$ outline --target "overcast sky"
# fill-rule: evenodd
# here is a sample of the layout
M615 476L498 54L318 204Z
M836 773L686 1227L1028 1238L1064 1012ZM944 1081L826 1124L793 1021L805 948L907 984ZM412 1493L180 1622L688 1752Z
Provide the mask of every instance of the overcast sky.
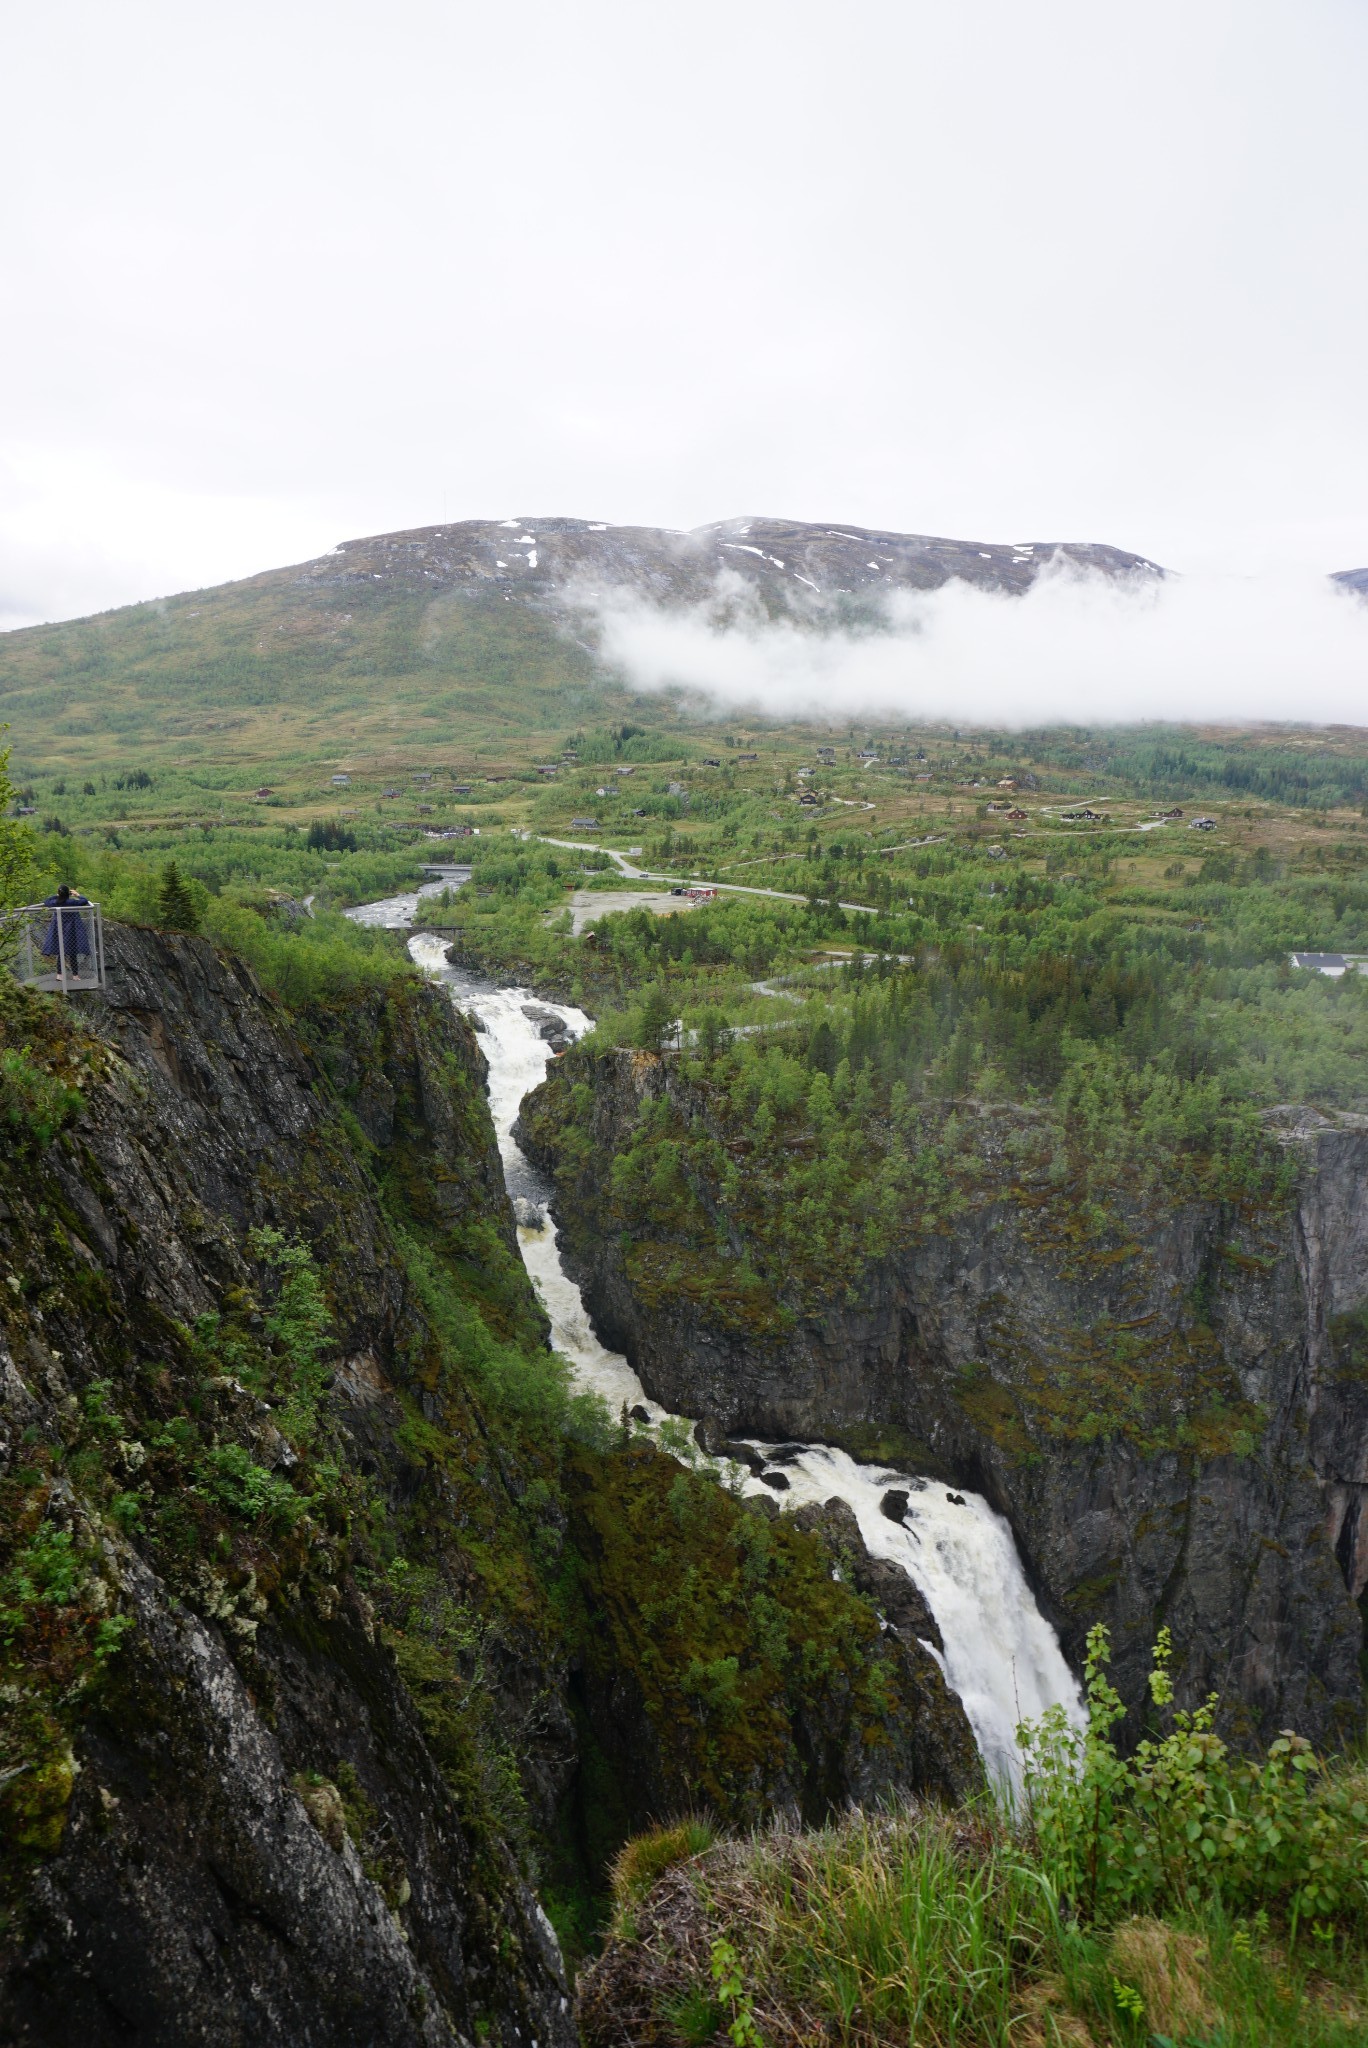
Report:
M681 527L739 513L782 514L984 539L1106 539L1183 569L1337 568L1368 561L1368 119L1368 10L1361 0L1155 0L1123 8L1086 0L867 0L858 9L779 0L523 0L513 8L429 0L270 0L210 9L145 0L52 0L7 14L0 166L5 294L0 501L0 618L59 617L300 559L353 535L455 518L562 513Z

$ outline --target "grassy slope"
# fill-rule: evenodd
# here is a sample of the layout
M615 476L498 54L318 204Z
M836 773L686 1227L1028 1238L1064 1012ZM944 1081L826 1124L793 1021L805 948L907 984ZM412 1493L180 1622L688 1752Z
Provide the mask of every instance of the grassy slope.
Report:
M589 658L530 610L492 596L438 596L390 588L373 594L362 584L301 586L292 570L279 570L239 583L126 608L84 620L27 629L0 639L0 700L12 729L16 771L82 774L135 761L143 766L243 768L245 782L313 762L349 764L359 750L369 759L423 757L432 748L463 765L559 733L592 679Z

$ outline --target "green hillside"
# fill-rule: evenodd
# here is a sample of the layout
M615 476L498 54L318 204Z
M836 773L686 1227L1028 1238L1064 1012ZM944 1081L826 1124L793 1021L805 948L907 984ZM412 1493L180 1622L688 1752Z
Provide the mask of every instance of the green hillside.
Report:
M165 768L235 767L247 782L316 764L415 758L431 750L455 766L513 744L518 755L532 752L578 720L586 701L616 694L597 677L590 656L534 610L495 591L426 592L356 583L323 590L282 569L242 582L0 636L0 709L10 725L15 773L84 775L127 763Z
M1269 836L1278 854L1310 824L1354 829L1368 799L1368 736L1354 729L1085 730L957 734L946 728L873 726L835 707L821 728L726 715L680 697L636 694L597 660L573 600L592 546L603 558L593 571L662 602L687 598L701 569L676 538L643 529L603 530L564 520L539 523L537 548L521 558L492 529L379 536L245 581L0 636L0 723L6 723L19 802L40 822L76 831L305 826L343 806L370 831L495 822L572 835L574 818L590 813L626 844L674 826L680 852L770 855L813 833L824 846L884 834L909 837L983 815L998 779L1021 777L1021 789L1115 805L1163 798L1242 808L1241 824ZM820 770L817 804L799 812L798 769ZM562 763L549 787L535 770L546 762ZM617 785L609 769L643 770ZM1160 848L1130 848L1142 864ZM879 761L859 758L872 737Z

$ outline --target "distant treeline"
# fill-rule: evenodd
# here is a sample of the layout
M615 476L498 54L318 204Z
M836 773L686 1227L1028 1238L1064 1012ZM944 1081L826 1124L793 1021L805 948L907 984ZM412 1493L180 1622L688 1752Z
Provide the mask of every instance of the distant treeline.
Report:
M1236 748L1189 739L1155 740L1121 734L1103 742L1095 735L1032 735L1030 755L1074 772L1114 774L1159 795L1222 791L1264 799L1291 806L1321 808L1368 803L1368 752L1314 752L1288 748Z

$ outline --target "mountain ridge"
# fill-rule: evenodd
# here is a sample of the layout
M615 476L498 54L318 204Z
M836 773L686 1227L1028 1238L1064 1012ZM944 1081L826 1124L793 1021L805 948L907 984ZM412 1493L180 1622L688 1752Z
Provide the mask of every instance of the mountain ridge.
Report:
M545 751L587 711L600 719L612 705L648 717L626 679L600 653L593 617L596 598L755 616L755 611L804 629L870 631L885 625L887 600L961 581L1004 594L1023 594L1053 558L1118 579L1150 581L1164 573L1144 558L1100 543L986 544L771 519L733 519L687 533L561 517L455 522L350 540L306 562L84 618L0 634L0 718L9 724L20 778L152 764L185 769L249 762L274 783L289 760L302 764L459 734L472 749L506 747L510 731Z
M311 582L331 580L325 565L344 561L345 572L378 580L398 574L439 585L486 582L543 597L595 579L666 604L703 602L729 571L767 599L771 607L818 619L833 599L881 595L888 589L932 590L954 578L1005 592L1025 593L1047 563L1060 558L1078 568L1120 578L1162 576L1165 570L1147 558L1105 543L1058 542L996 543L750 515L683 530L554 517L444 523L351 540L303 567Z

